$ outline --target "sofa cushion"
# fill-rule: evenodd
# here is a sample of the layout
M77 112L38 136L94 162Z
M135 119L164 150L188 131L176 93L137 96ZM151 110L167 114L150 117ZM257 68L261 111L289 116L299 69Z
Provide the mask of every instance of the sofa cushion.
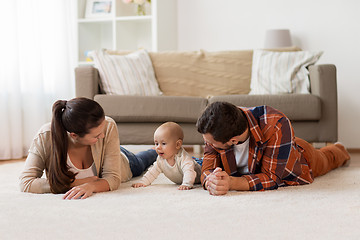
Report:
M103 91L107 94L128 95L153 96L157 96L162 94L157 83L151 60L147 51L143 49L124 55L116 55L108 54L105 49L97 51L91 51L90 56L94 59L95 67L98 68L101 79L100 83Z
M149 54L152 61L158 83L160 88L164 95L173 96L198 96L205 97L218 95L237 94L247 94L250 90L251 67L253 50L207 52L203 50L200 51L195 51L181 52L177 51L161 52L150 52Z
M307 121L319 120L321 116L321 102L320 98L314 95L308 94L287 94L271 95L243 95L221 96L216 96L209 99L209 104L210 104L216 101L224 101L229 102L237 106L250 107L265 105L271 106L283 112L287 117L293 121L302 121L309 120Z
M253 56L252 70L251 85L250 84L251 89L250 94L270 94L293 93L309 93L310 85L307 67L312 64L313 64L319 59L322 54L321 51L312 52L308 51L286 52L277 52L271 51L255 50Z
M195 123L203 110L206 106L207 100L203 98L197 97L164 96L131 96L109 95L95 95L94 100L98 102L104 109L106 115L112 117L117 122L163 122L167 121L184 122L182 123L189 122Z

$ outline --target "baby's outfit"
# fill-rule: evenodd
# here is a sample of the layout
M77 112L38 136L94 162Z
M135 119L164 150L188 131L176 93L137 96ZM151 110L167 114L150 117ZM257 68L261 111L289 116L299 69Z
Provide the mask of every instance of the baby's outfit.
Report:
M157 178L160 173L162 173L169 179L174 183L190 187L193 187L194 183L200 183L201 170L201 166L186 152L184 148L181 148L175 156L175 164L172 166L169 165L166 159L165 159L160 156L158 156L155 163L153 164L142 178L140 182L145 185L149 185Z

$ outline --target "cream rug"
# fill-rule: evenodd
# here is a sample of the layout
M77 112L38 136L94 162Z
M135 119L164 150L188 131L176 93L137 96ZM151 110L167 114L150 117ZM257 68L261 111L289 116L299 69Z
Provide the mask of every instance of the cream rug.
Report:
M68 201L62 200L62 195L20 193L18 186L18 176L23 167L23 162L0 164L0 239L165 239L319 239L360 239L360 167L340 168L322 177L317 178L312 185L281 188L275 191L257 192L231 192L224 196L211 196L199 186L189 191L180 191L162 175L150 187L135 189L130 187L132 182L124 184L116 191L96 194L88 199Z

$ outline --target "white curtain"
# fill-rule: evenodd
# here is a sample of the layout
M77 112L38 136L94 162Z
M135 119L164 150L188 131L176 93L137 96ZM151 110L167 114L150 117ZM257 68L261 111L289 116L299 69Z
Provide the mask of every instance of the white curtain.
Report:
M17 159L26 156L32 140L38 129L45 123L51 120L51 106L56 99L69 99L74 97L74 68L76 64L76 37L75 6L78 1L72 0L0 0L1 11L0 18L0 28L1 32L0 39L0 110L0 160L7 159Z

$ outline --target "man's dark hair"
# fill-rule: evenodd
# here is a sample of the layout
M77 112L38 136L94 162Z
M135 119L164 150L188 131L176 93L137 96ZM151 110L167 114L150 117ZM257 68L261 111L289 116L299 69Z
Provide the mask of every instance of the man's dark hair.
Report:
M196 125L199 133L204 134L209 133L213 136L214 140L224 143L228 142L232 137L240 135L244 133L248 126L247 119L245 115L239 108L232 104L227 102L214 102L206 108L202 114L199 118Z

